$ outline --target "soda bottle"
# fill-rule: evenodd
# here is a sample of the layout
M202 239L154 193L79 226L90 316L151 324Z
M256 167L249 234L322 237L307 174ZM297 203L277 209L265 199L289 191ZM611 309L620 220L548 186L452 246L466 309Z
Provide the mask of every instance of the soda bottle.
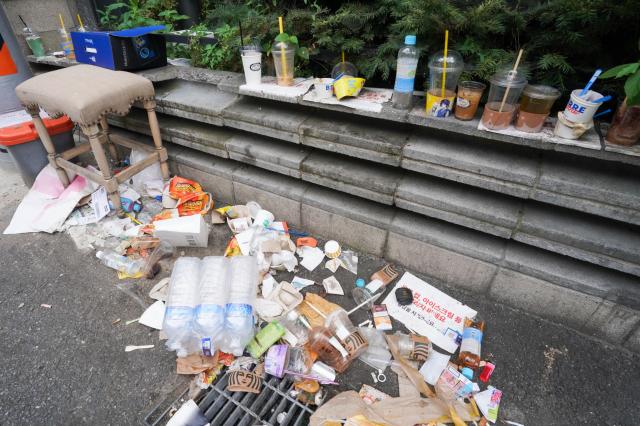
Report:
M414 83L418 61L418 51L415 46L416 42L416 35L407 35L404 42L405 44L399 51L398 55L396 77L392 99L393 107L399 109L410 109L412 105L412 101L414 88Z
M480 361L481 347L481 343L485 326L485 322L480 320L476 317L475 321L465 317L465 319L462 340L460 347L460 352L458 360L459 364L474 369L478 367Z

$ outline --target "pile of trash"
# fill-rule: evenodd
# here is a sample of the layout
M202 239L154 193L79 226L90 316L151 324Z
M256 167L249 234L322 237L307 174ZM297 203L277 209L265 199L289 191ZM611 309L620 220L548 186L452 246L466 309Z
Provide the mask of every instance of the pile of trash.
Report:
M417 277L388 264L365 280L358 268L358 254L331 240L322 244L304 232L294 230L255 202L214 208L211 194L198 183L175 175L165 186L152 177L120 187L124 217L108 215L111 210L103 188L98 188L78 175L68 189L56 187L55 173L45 168L18 210L36 205L60 213L54 219L31 214L26 221L15 217L10 228L69 232L79 248L96 250L96 255L104 265L116 270L119 278L153 278L163 268L172 275L157 282L149 294L155 301L137 321L158 330L168 349L177 353L177 373L195 375L190 394L196 401L224 372L229 378L226 388L229 392L260 393L266 377L291 378L295 382L289 397L315 410L310 424L397 425L439 423L496 422L502 391L487 385L496 366L481 357L481 344L485 327L477 312ZM197 257L177 253L177 247L207 248L211 226L228 226L231 237L221 255ZM360 391L337 392L355 386L340 379L349 369L371 367L370 376L374 386L361 382ZM388 374L398 375L398 398L375 387L385 388ZM346 290L336 277L340 268L354 275ZM328 275L319 282L304 277L319 267ZM353 321L354 312L368 312L370 318L356 325ZM155 345L127 346L126 351L149 348ZM71 198L59 194L76 190ZM279 273L294 278L278 280ZM56 197L47 196L47 192L58 192ZM184 406L194 408L194 400Z

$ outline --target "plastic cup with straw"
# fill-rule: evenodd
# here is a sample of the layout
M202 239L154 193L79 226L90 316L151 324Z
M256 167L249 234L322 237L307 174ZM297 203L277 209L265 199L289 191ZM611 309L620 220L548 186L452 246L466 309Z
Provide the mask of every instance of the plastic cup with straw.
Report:
M77 19L79 24L78 31L82 32L86 32L86 30L83 24L80 14L77 14Z
M429 89L427 93L426 106L426 114L435 117L447 117L452 113L455 97L455 89L457 85L458 79L464 68L464 61L458 52L449 49L448 43L449 39L449 32L445 29L444 42L444 49L431 56L428 63L429 73Z
M293 85L293 70L294 54L295 52L293 48L283 41L275 43L273 52L278 85L285 86L289 86ZM280 15L279 19L279 27L280 35L284 33L283 19ZM280 57L276 59L276 55Z
M518 67L523 53L523 49L520 49L520 50L513 68L511 71L511 75L515 76ZM503 111L504 105L507 99L511 86L512 85L508 84L505 91L499 110L500 114Z
M482 116L482 125L490 130L502 130L507 129L513 120L519 98L527 82L523 75L517 71L524 51L521 49L518 54L517 58L513 67L509 69L503 69L496 72L490 79L491 84L486 104Z
M72 42L66 29L62 15L63 14L59 14L60 26L61 26L59 31L61 38L61 46L64 53L67 58L73 60L75 59L75 54Z

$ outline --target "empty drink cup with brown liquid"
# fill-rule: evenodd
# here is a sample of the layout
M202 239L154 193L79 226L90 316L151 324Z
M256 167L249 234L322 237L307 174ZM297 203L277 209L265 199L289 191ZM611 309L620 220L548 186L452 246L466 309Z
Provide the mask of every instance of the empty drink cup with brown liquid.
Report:
M453 50L448 50L446 58L443 50L431 56L428 64L429 70L429 79L430 83L426 98L426 115L434 117L448 117L452 112L456 94L455 92L459 77L464 68L464 63L462 58L459 53Z
M457 119L465 121L473 119L476 112L483 92L486 87L486 85L482 83L473 81L463 81L458 84L458 89L455 110L455 116Z
M515 129L526 132L536 133L541 131L545 121L549 114L552 106L560 95L560 91L552 87L543 85L527 85L523 90L518 114L515 125Z
M527 82L526 78L516 71L510 70L502 70L493 75L490 81L490 87L487 104L486 103L482 117L482 123L486 128L494 130L502 130L507 128L512 122L521 93Z

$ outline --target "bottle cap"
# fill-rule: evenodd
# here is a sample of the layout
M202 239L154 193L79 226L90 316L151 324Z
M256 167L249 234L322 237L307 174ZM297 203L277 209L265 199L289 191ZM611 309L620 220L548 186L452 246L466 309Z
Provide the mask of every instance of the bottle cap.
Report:
M395 296L398 304L402 306L406 306L412 304L413 302L413 294L411 290L405 287L400 287L395 290Z
M467 367L465 367L461 370L461 374L470 380L474 379L473 378L473 374L474 374L472 369Z
M363 288L366 284L365 280L362 278L358 278L355 282L356 287Z
M406 34L404 43L407 45L415 45L416 43L416 36L414 35L407 35Z

